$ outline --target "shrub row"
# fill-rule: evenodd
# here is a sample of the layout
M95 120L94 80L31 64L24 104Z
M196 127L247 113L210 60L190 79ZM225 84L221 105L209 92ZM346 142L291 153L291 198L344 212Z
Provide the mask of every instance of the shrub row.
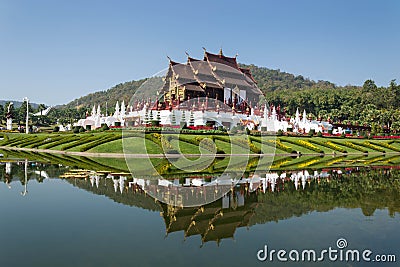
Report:
M0 145L2 145L8 142L9 140L9 138L7 134L3 133L2 134L1 132L0 137L4 139L2 141L1 139Z
M220 135L226 135L229 134L225 131L221 130L195 130L187 129L183 129L179 132L187 134L197 134Z
M53 141L46 144L41 148L45 149L49 149L57 146L60 145L68 143L75 141L79 139L79 137L78 137L74 135L70 136L67 136L60 140L56 141L53 140Z
M33 144L44 141L47 138L44 136L40 136L42 137L37 137L33 139L27 140L24 142L19 144L18 146L21 147L28 147Z
M2 145L9 146L13 145L13 144L22 140L26 138L22 136L18 136L15 138L11 138L10 140L10 137L7 141L5 140L2 141Z
M164 135L157 133L150 133L152 134L147 134L146 133L145 138L152 141L158 145L165 153L171 153L175 154L179 153L177 150L173 149L172 145L170 143Z
M87 135L89 136L85 136L81 137L77 140L66 144L60 147L60 150L65 150L84 144L93 141L94 141L99 138L97 138L92 135Z
M33 140L37 140L37 136L35 135L33 136L23 136L21 139L14 141L8 143L7 146L18 146L27 142L29 142Z
M205 138L208 138L206 137L200 137L190 138L186 137L183 135L179 135L179 136L178 140L184 142L195 145L195 146L199 146L201 141ZM213 143L214 137L213 135L211 138L212 140L207 141L202 143L203 146L204 144L204 148L210 151L214 151L214 146L216 147L217 151L216 153L219 154L225 154L225 152L216 146L214 142Z
M382 147L375 145L367 141L366 141L362 143L364 144L363 145L377 151L384 153L386 152Z
M321 159L322 158L316 157L318 158L313 158L303 162L298 163L297 168L301 168L300 169L308 167L312 165L314 165L318 163L320 163Z
M87 144L80 147L79 151L81 152L86 151L99 145L116 140L121 139L121 136L119 135L109 135L111 136L107 136L104 138L99 139L91 142Z
M283 158L276 160L273 161L271 167L270 165L270 169L276 169L281 167L281 166L286 164L292 161L294 159L290 157L286 157L284 158Z
M249 149L252 152L258 154L262 154L262 153L261 149L257 147L250 141L246 135L246 139L239 139L231 137L217 136L214 137L214 138L221 141L236 145L245 149Z
M298 154L298 152L291 147L284 144L279 140L267 140L263 142L262 141L262 140L258 138L250 137L250 138L253 142L257 142L262 144L265 145L282 150L291 154Z
M400 152L400 149L391 145L387 143L383 143L382 141L382 143L370 142L372 144L376 146L379 146L384 147L397 152Z
M258 168L260 157L250 157L252 158L248 159L248 164L247 162L246 170L251 171L249 170L254 170L257 166Z
M19 146L21 147L25 147L32 148L37 146L35 145L41 143L48 139L52 139L47 136L48 135L42 136L39 135L38 137L37 135L35 139L30 139L23 143L20 143ZM59 135L54 135L54 137L59 137Z
M343 143L333 140L331 141L329 142L331 142L338 145L342 145L347 147L364 153L368 153L368 151L364 148L360 146L356 145L351 142L347 141Z
M307 149L314 151L318 153L324 153L324 151L307 141L303 140L299 139L301 140L286 139L283 141L288 142L297 145L298 145Z
M20 135L19 137L18 137L11 139L9 137L6 139L5 137L4 139L0 144L3 145L8 146L13 144L13 143L23 139Z
M291 147L288 146L284 144L279 140L268 140L268 142L274 144L276 148L277 148L284 151L289 153L292 154L297 154L298 152Z
M27 146L29 148L38 148L40 146L64 139L66 137L58 135L55 135L51 137L47 137L43 139L37 141Z
M212 151L216 150L216 153L220 154L216 145L214 141L214 138L211 139L209 138L196 137L194 138L198 145L199 146L201 146L211 152L214 152Z
M329 141L325 142L324 141L312 140L307 141L311 143L312 143L325 147L335 150L342 153L347 153L347 151L341 147L337 146L339 145L334 144Z

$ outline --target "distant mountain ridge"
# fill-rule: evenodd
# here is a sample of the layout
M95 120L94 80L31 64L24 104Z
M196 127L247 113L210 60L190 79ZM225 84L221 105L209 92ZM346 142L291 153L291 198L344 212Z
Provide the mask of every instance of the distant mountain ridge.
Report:
M15 108L19 108L23 103L22 101L8 100L0 100L0 105L5 106L5 104L9 102L13 102L13 104ZM39 106L39 104L35 103L28 102L30 103L28 104L30 104L32 108L37 109Z

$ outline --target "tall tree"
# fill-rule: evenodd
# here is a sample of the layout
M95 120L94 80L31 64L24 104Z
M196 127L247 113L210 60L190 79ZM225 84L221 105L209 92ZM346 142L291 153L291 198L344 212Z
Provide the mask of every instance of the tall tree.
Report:
M27 110L27 101L24 101L23 103L18 110L18 121L20 122L25 123ZM29 113L33 112L33 110L31 106L32 105L28 103L28 111Z
M4 113L4 109L3 105L0 105L0 123L1 125L3 123L3 119L5 119Z

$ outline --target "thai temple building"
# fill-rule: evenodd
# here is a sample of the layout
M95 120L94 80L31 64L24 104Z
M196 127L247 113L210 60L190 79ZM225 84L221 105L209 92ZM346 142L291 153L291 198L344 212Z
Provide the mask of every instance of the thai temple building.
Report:
M169 127L196 127L213 129L222 126L229 130L236 126L241 125L251 130L276 131L280 130L306 133L313 129L317 132L326 132L333 127L327 122L309 120L305 111L300 115L298 109L294 118L287 117L284 108L267 105L263 95L249 69L241 68L237 62L237 57L226 57L221 49L217 55L204 50L204 59L194 59L187 54L187 63L178 63L169 59L169 66L161 87L154 90L157 94L154 99L133 99L127 106L123 100L120 105L117 101L114 114L101 114L100 106L93 106L92 112L84 119L79 120L76 125L92 129L100 128L104 123L111 127L130 127L154 125L155 120L157 125Z

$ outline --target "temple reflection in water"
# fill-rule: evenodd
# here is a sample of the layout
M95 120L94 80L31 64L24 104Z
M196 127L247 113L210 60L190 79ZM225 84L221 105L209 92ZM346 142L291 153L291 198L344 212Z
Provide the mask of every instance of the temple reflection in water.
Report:
M360 208L364 216L371 216L376 209L387 208L391 217L400 211L400 170L380 168L374 169L368 168L282 171L265 173L261 175L250 175L238 178L233 175L205 176L188 176L167 180L160 180L137 178L133 178L126 173L100 172L78 169L74 170L64 166L37 163L33 162L21 161L17 163L2 163L1 178L5 185L10 188L19 182L24 188L23 192L29 192L28 181L34 179L39 183L50 177L62 178L76 187L99 195L103 195L114 201L122 204L159 212L164 221L167 237L170 233L183 232L183 239L193 236L201 236L202 243L215 240L218 244L222 239L233 238L237 229L243 227L250 227L256 224L264 224L271 221L277 221L315 211L328 211L338 207L351 208ZM189 192L193 198L203 199L219 190L226 190L227 193L217 200L205 205L186 207L180 205L186 196L179 194L179 187L189 189L184 192ZM166 205L164 199L174 197L177 205ZM161 198L152 198L156 195Z
M376 209L387 207L391 216L400 211L400 185L397 179L399 170L391 169L379 169L375 170L354 168L345 170L340 169L320 170L311 171L307 170L302 170L283 172L274 172L244 177L237 181L226 176L204 177L189 177L167 180L149 180L138 178L129 178L124 175L110 174L87 173L85 178L67 180L79 187L97 194L103 194L118 202L160 212L166 226L166 235L176 232L183 232L184 239L191 236L200 236L203 243L214 240L218 243L224 238L233 238L237 229L243 227L250 227L256 224L280 220L307 213L315 210L324 211L339 207L360 208L365 216L371 216ZM186 196L175 195L180 187L189 187L194 197L203 198L211 192L227 186L231 188L221 198L209 204L192 207L183 207L179 205L168 205L150 195L158 194L159 197L173 197L182 199ZM72 172L67 175L77 175ZM149 196L148 190L153 190Z

